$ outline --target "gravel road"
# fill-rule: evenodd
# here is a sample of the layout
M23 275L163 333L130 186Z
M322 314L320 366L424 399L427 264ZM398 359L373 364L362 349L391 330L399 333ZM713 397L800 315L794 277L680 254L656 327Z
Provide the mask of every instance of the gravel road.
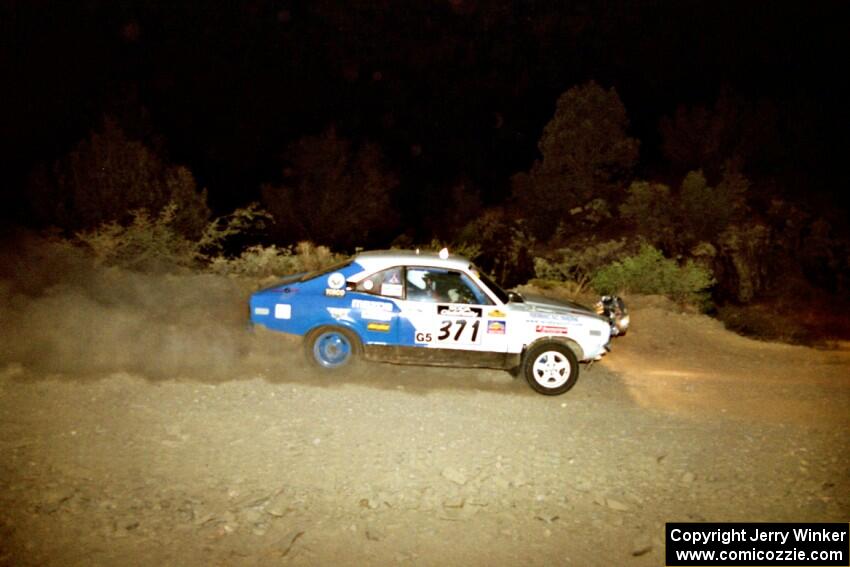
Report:
M659 299L634 299L633 328L602 362L584 368L577 386L561 397L544 397L503 372L368 365L345 375L318 375L304 367L296 344L264 332L242 341L226 371L206 371L203 363L169 376L133 371L62 371L61 359L46 369L5 356L0 376L0 559L1 565L448 565L663 565L665 521L847 521L850 516L850 371L850 350L821 350L757 342L735 336L707 317L682 313Z

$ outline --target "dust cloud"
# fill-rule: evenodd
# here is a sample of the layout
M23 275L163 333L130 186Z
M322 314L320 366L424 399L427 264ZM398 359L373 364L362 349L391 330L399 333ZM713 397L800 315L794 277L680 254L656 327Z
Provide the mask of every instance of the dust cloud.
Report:
M179 380L215 383L259 377L271 382L336 387L352 383L385 389L404 388L411 392L428 393L437 390L481 390L531 394L524 386L508 387L514 381L509 374L499 370L399 367L392 365L357 365L342 372L329 373L313 368L303 355L301 338L249 326L248 297L258 283L204 273L144 273L113 267L98 266L84 251L61 240L20 234L0 239L0 373L20 379L94 380L120 373L136 375L152 381Z
M155 380L181 377L209 381L230 379L249 353L252 338L248 328L247 298L251 290L231 278L204 274L142 273L97 265L81 250L60 239L47 239L25 234L4 237L0 249L0 365L21 365L25 373L54 374L76 378L101 376L116 372L130 372Z

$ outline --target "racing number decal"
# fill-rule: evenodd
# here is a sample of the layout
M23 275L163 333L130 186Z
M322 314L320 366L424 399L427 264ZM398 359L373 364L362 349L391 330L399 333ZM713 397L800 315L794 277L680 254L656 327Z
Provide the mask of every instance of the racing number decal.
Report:
M427 344L449 348L461 348L466 345L480 345L485 331L481 328L483 313L483 308L473 305L443 304L436 306L436 317L431 313L422 313L419 319L413 322L416 330L413 337L417 344Z
M435 342L439 343L462 344L479 344L479 336L480 320L475 320L471 323L466 319L456 319L452 320L444 320L441 322L437 333L422 331L415 332L415 339L417 343L430 343Z
M477 343L480 321L477 319L469 325L467 319L458 319L454 320L447 320L443 321L439 330L440 334L437 337L437 341L450 341L460 343Z
M418 343L438 343L446 345L455 345L480 344L482 335L480 331L482 316L482 308L468 305L437 305L437 317L435 321L416 331L414 340Z
M436 337L437 342L455 344L479 344L479 330L483 311L481 307L453 304L448 305L438 305L437 310L438 317L443 317L439 327L439 333Z

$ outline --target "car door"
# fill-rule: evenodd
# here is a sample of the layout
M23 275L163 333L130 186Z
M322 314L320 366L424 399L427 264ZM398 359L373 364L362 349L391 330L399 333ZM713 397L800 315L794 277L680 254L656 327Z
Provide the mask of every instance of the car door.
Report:
M462 271L443 268L408 266L405 271L405 298L398 303L400 310L399 343L410 347L410 356L432 364L449 364L456 362L460 365L478 366L477 359L486 359L488 354L503 355L507 350L507 340L504 324L492 319L493 302L474 280Z

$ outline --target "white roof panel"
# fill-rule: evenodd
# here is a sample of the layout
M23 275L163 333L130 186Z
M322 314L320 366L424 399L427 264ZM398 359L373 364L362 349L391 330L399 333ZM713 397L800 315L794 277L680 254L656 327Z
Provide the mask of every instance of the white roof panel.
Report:
M395 266L412 265L467 270L471 262L465 257L452 255L445 259L440 258L438 253L430 251L392 250L364 251L356 255L353 260L360 265L367 271L371 272Z

